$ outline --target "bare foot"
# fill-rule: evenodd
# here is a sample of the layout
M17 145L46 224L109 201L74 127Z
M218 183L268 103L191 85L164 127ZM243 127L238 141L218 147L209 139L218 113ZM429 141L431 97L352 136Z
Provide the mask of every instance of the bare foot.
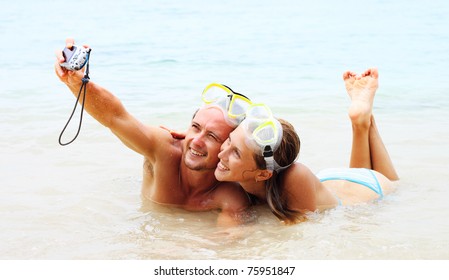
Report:
M342 75L345 83L346 89L351 99L351 104L349 108L348 113L353 125L362 125L368 127L370 126L371 120L373 102L375 93L378 87L378 72L376 68L370 68L358 77L354 72L347 71Z

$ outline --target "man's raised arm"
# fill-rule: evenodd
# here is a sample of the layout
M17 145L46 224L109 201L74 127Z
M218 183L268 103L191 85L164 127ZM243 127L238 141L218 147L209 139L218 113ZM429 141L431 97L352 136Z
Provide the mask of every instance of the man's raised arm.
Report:
M120 100L109 91L93 82L86 83L86 90L85 110L100 123L107 127L125 144L130 148L139 153L146 156L151 155L156 147L155 145L161 141L154 141L160 137L171 138L171 136L164 130L157 127L144 125L134 117L128 113ZM55 63L55 71L59 79L66 84L72 93L77 97L80 90L84 73L83 69L76 71L69 71L59 65L65 60L61 50L56 53L57 59ZM71 48L74 44L74 39L66 39L66 47ZM81 97L79 102L83 102Z

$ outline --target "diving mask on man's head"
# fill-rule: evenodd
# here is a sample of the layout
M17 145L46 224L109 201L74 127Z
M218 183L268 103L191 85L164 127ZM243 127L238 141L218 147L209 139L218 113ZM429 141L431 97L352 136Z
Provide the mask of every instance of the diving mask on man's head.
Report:
M224 85L213 83L207 86L203 91L202 95L202 99L205 104L209 106L214 106L220 108L223 112L226 120L231 126L235 127L239 125L245 118L247 109L252 103L249 98L239 93L235 92L230 88Z
M241 124L249 139L254 141L249 145L255 146L258 153L264 157L266 164L266 168L269 170L278 172L283 169L289 166L282 167L274 160L274 153L279 147L282 141L283 132L281 123L275 118L274 118L270 109L266 104L252 104L248 109L246 113L246 119Z

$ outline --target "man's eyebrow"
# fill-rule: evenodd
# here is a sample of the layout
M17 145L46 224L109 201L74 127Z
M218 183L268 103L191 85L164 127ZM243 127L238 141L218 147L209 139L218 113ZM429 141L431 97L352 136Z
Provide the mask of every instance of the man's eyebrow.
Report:
M213 131L211 130L206 130L206 132L212 134L218 141L223 142L224 142L223 137L222 137ZM202 128L202 126L197 122L193 120L192 119L191 125L193 125L198 126L201 130Z
M225 142L224 141L221 136L220 136L214 132L212 131L207 131L210 133L221 142Z

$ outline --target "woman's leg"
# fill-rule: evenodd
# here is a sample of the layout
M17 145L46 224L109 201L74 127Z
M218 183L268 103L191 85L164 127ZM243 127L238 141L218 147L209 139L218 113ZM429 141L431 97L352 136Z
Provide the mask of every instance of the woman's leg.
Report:
M376 68L372 68L365 71L362 75L358 76L353 72L348 71L344 73L343 77L347 91L351 99L351 104L349 108L348 113L352 123L353 137L351 156L350 163L350 167L357 168L367 168L375 170L383 174L391 180L397 180L398 177L388 153L384 145L379 133L372 114L372 110L375 93L378 87L378 73Z
M395 169L391 159L385 146L381 138L380 134L378 130L373 116L372 115L369 135L370 151L372 169L377 171L381 173L389 179L393 181L399 180L399 177Z
M343 74L343 77L347 92L351 99L351 104L348 111L348 114L351 120L353 133L351 157L350 160L350 167L357 168L365 168L372 169L369 134L371 123L372 106L375 92L377 88L377 80L375 79L368 80L367 77L360 78L353 72L348 71ZM366 85L369 81L374 85L371 85L372 90L367 90L370 88Z

